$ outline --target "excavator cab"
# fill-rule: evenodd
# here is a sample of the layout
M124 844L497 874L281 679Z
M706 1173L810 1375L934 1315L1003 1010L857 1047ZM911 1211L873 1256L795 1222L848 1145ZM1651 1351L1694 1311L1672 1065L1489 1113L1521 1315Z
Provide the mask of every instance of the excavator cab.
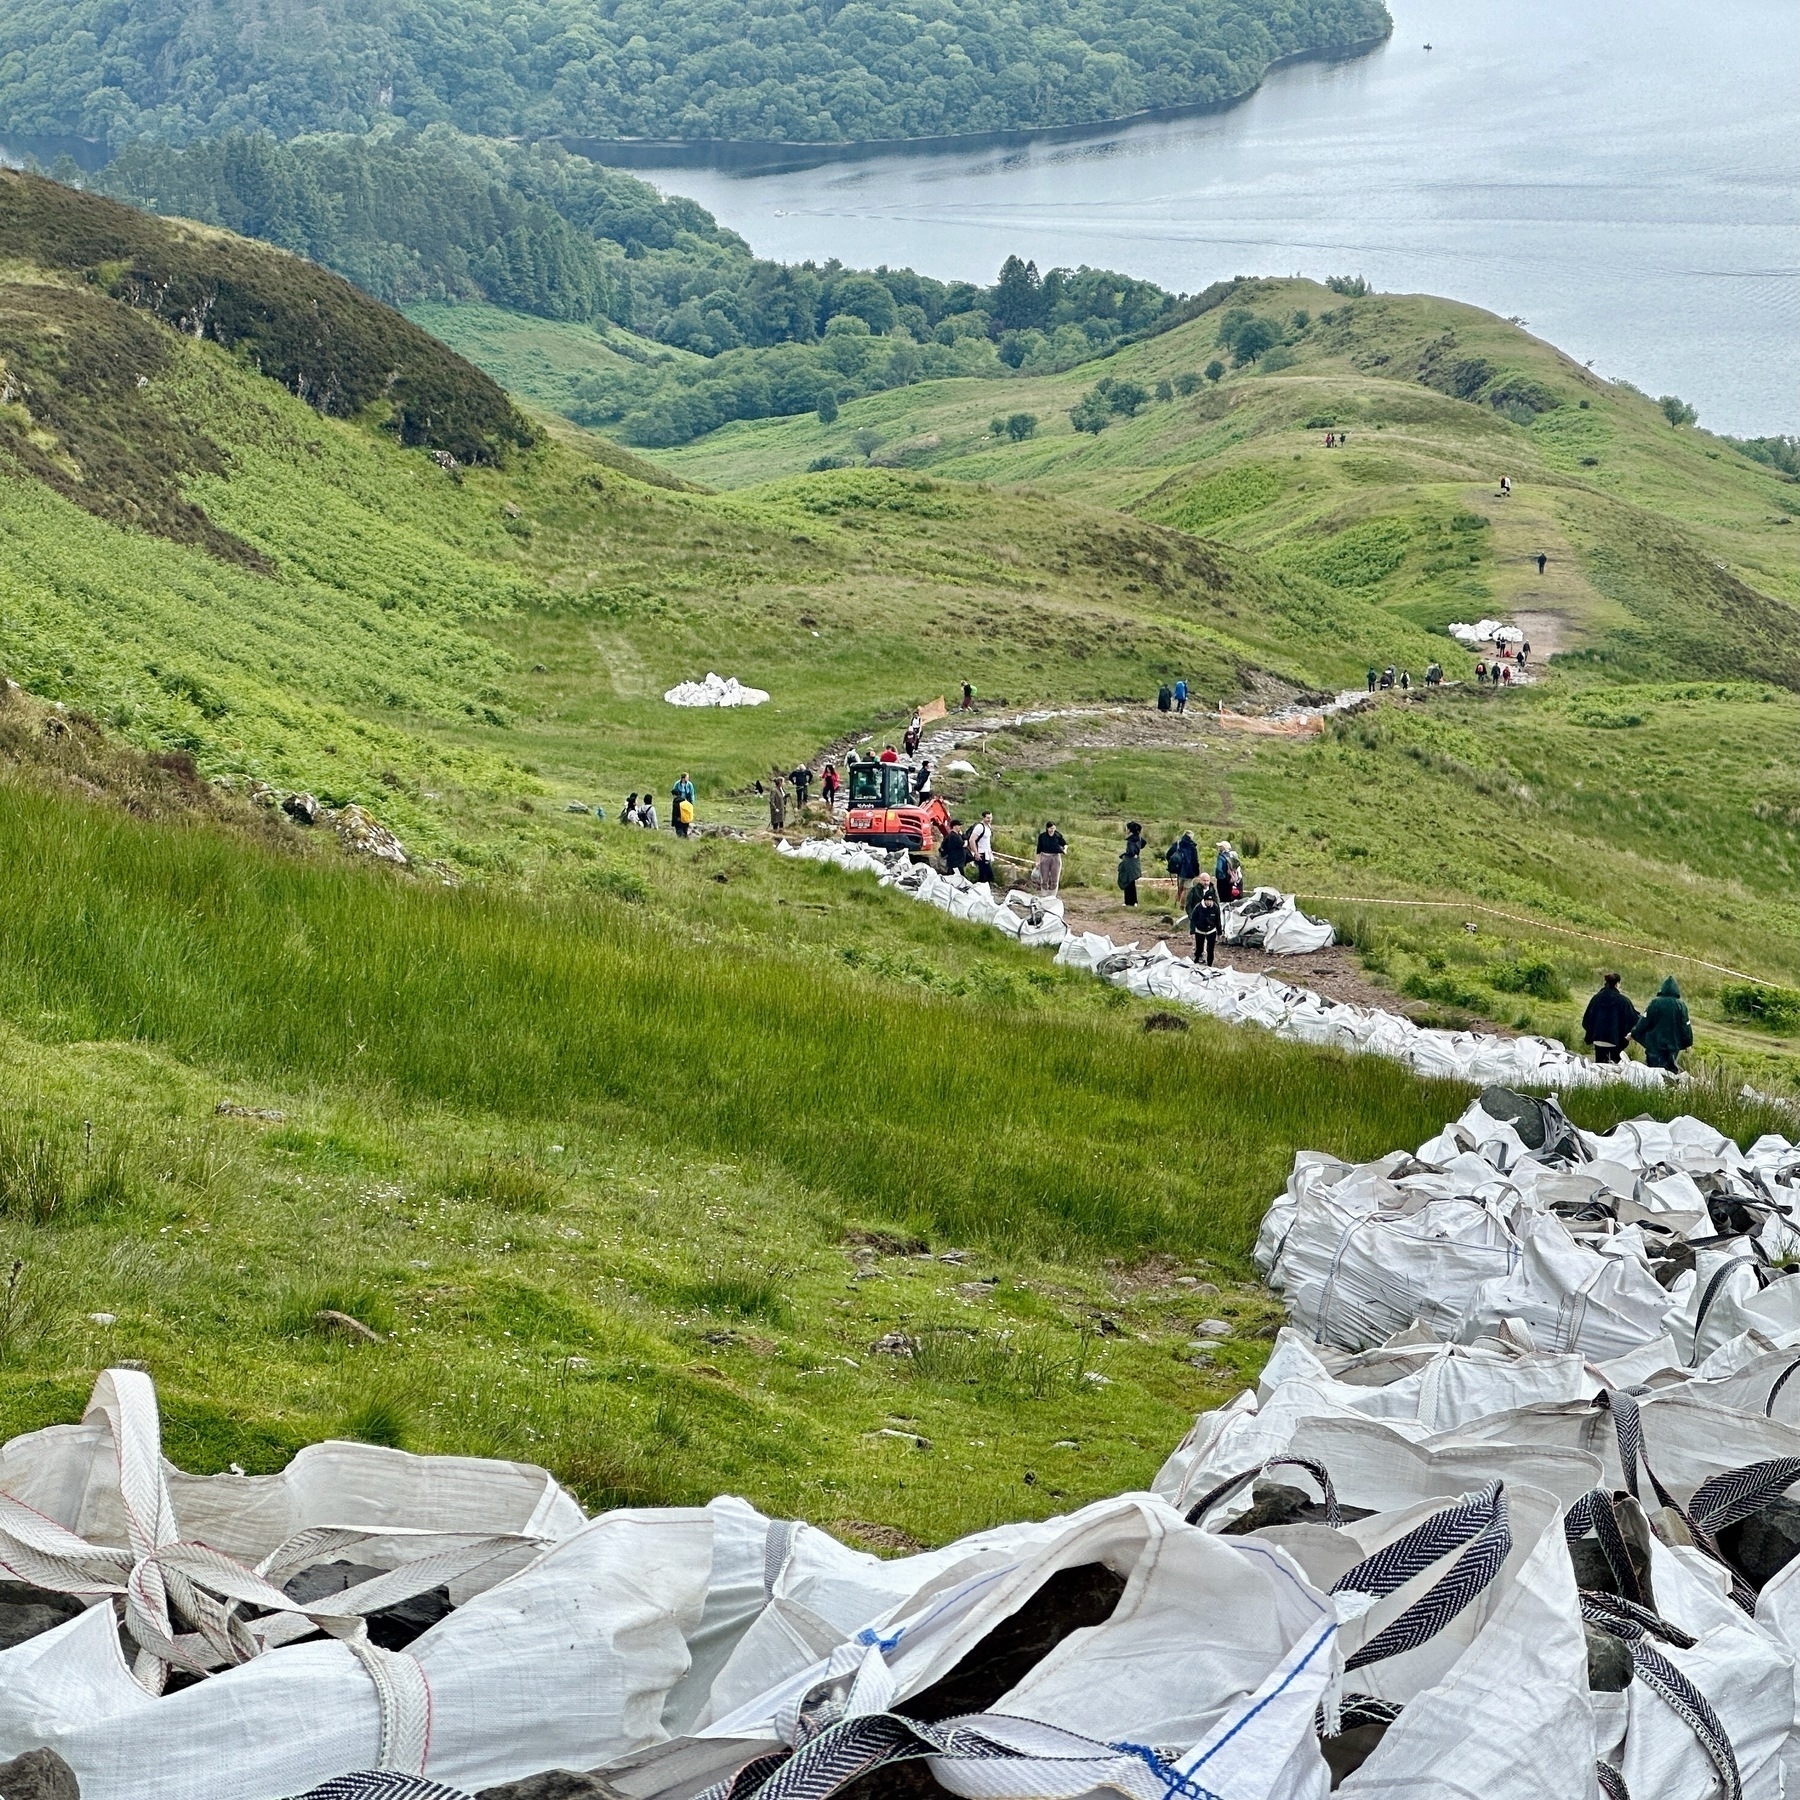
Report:
M929 858L939 849L950 821L944 802L934 796L920 800L912 794L913 769L905 763L855 763L848 767L845 841L888 850L904 849L916 858Z
M911 771L906 765L897 763L856 763L848 771L848 804L852 810L893 808L907 805L911 797Z

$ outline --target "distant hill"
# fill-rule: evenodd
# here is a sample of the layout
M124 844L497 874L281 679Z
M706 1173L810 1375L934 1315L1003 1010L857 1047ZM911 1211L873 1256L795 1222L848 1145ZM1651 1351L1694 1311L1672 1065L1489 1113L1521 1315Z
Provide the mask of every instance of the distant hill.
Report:
M247 124L287 137L315 130L361 132L392 116L418 127L444 120L470 133L853 141L1096 121L1157 107L1229 100L1254 88L1272 60L1301 52L1335 53L1386 35L1390 21L1379 0L1085 0L1069 5L951 0L926 14L855 0L787 0L756 8L740 0L695 9L554 0L378 0L369 6L324 0L275 9L244 0L199 9L170 0L16 0L0 19L0 128L34 135L79 134L119 144L146 137L177 143Z

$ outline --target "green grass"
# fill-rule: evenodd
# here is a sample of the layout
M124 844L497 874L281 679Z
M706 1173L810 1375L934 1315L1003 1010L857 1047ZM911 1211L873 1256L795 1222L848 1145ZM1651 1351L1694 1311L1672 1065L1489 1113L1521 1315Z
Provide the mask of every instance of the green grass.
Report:
M930 1541L1008 1516L1041 1515L1148 1478L1195 1408L1218 1401L1263 1355L1276 1310L1243 1276L1243 1246L1298 1143L1363 1157L1421 1139L1466 1101L1466 1089L1200 1022L1187 1034L1145 1033L1144 1005L858 880L722 846L625 841L653 882L651 903L445 890L265 848L213 826L158 826L15 784L0 792L0 1093L15 1144L47 1143L59 1168L105 1178L75 1203L0 1212L0 1259L21 1272L0 1298L0 1430L72 1416L98 1366L124 1355L147 1363L163 1392L170 1453L187 1467L272 1469L316 1435L546 1461L592 1504L695 1500L725 1488L816 1519L882 1522ZM1000 1001L888 982L840 953L871 943ZM1779 1122L1715 1089L1652 1105L1697 1105L1745 1139ZM1640 1095L1580 1094L1571 1105L1596 1128L1642 1106ZM1206 1367L1192 1361L1193 1326L1212 1315L1238 1327ZM789 926L781 942L756 925L777 906ZM1223 1293L1176 1286L1178 1272L1211 1279ZM358 1319L378 1343L320 1317ZM873 1348L897 1333L912 1355Z
M75 1417L96 1367L129 1355L157 1374L177 1461L266 1470L319 1434L547 1460L591 1502L697 1499L733 1487L778 1510L899 1526L926 1540L1143 1482L1192 1416L1258 1368L1275 1308L1241 1280L1253 1227L1301 1146L1359 1158L1421 1141L1466 1103L1466 1091L1210 1023L1146 1034L1146 1008L1102 983L831 869L789 865L752 840L655 838L570 810L695 773L704 821L756 825L755 779L974 680L984 709L1114 705L985 739L946 791L959 810L992 805L1014 856L1050 816L1070 835L1069 898L1125 936L1164 930L1154 903L1126 925L1111 880L1124 821L1254 845L1247 871L1333 916L1392 1005L1565 1035L1605 966L1640 999L1673 967L1693 1002L1704 1082L1647 1104L1699 1110L1744 1140L1789 1118L1733 1098L1741 1086L1794 1087L1800 724L1791 485L1470 308L1266 283L1253 306L1315 315L1278 373L1255 366L1078 439L1065 412L1097 373L897 389L817 420L732 428L655 468L569 427L453 475L370 417L326 418L244 363L87 292L45 326L56 271L4 265L5 329L45 368L83 342L155 344L113 413L77 378L0 442L0 661L27 692L1 699L0 1099L0 1429ZM1203 717L1360 682L1369 663L1470 672L1444 623L1511 610L1548 621L1562 650L1538 688L1384 704L1306 739L1240 736ZM254 781L360 803L399 831L423 868L371 871L247 797ZM1208 315L1108 361L1144 387L1206 365L1220 324ZM712 667L771 689L768 707L711 716L666 707L663 689ZM804 472L861 428L881 435L875 466ZM1582 1092L1570 1109L1600 1127L1646 1099ZM1143 703L1178 672L1196 695L1179 725ZM1190 1334L1209 1315L1237 1328L1203 1368ZM1045 421L1016 446L986 428L1013 409ZM483 314L493 356L537 354Z

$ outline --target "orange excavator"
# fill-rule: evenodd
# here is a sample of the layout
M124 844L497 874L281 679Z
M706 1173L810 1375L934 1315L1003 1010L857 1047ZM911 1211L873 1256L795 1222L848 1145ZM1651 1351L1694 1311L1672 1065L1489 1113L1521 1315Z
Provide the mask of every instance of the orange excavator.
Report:
M846 841L880 849L909 851L916 858L930 858L940 850L951 817L943 801L934 795L921 800L912 795L913 770L905 763L852 763L847 772L847 800Z

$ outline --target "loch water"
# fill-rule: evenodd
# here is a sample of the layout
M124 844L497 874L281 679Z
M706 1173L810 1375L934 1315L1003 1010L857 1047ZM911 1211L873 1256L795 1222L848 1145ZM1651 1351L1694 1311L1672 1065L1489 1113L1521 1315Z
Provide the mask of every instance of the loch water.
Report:
M1231 274L1361 274L1381 290L1443 293L1515 318L1605 375L1690 400L1708 427L1739 434L1800 431L1800 6L1778 0L1389 0L1397 28L1385 46L1356 60L1279 68L1253 97L1226 111L1097 131L1087 139L999 151L949 151L746 176L699 168L639 172L665 190L692 195L766 256L913 267L929 275L989 280L1009 251L1049 266L1109 265L1190 293Z

